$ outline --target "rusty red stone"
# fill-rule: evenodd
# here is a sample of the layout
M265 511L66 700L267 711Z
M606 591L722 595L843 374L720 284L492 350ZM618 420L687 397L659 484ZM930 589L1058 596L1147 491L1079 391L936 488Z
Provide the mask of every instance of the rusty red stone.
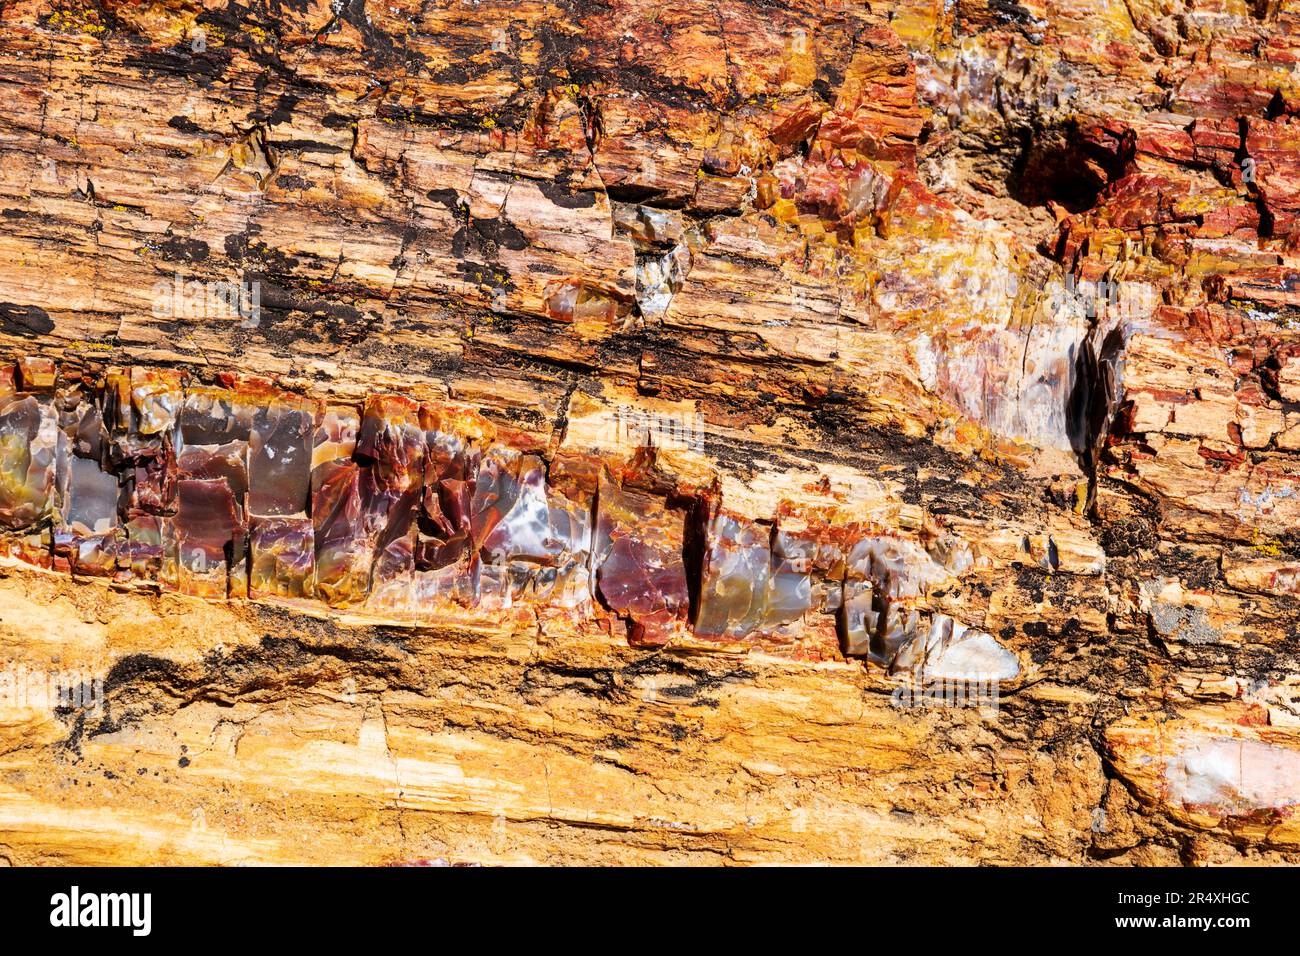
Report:
M51 392L21 392L34 375L0 367L0 521L11 531L2 548L8 559L171 589L202 598L307 601L399 621L543 621L558 617L622 621L632 644L654 647L689 638L749 642L797 642L808 619L830 634L836 614L843 652L897 668L922 628L914 597L942 569L918 544L851 526L809 522L782 510L769 523L723 509L716 488L676 488L657 475L653 451L611 461L597 451L548 453L516 433L492 427L466 410L373 394L359 407L331 406L288 392L265 380L220 376L215 383L185 383L178 373L115 368L96 381L76 379Z

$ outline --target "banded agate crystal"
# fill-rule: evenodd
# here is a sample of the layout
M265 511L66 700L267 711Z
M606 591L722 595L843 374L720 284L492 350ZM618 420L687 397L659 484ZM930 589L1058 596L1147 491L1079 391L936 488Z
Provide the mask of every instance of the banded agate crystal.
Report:
M243 599L315 606L402 625L623 629L634 646L657 647L703 642L861 657L893 672L957 675L982 668L1008 678L1018 674L1018 661L990 636L927 608L923 597L970 567L970 551L950 535L929 542L858 522L816 521L783 511L769 521L727 508L716 488L680 489L656 470L654 451L642 448L630 460L598 449L545 453L530 440L494 426L471 410L382 393L354 405L333 404L283 389L270 380L223 375L192 383L173 370L111 368L94 376L31 361L0 369L0 521L5 559L213 600Z

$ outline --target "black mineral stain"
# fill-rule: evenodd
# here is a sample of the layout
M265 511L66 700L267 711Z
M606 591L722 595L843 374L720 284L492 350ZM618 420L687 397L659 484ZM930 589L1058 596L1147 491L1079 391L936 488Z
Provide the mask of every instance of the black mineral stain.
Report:
M104 693L108 694L120 687L135 683L160 683L169 685L179 677L179 669L175 663L165 659L143 654L125 656L113 666L104 680Z
M283 274L292 274L300 263L298 259L269 247L264 243L254 238L260 231L260 226L253 224L243 232L226 236L224 242L226 256L236 262L250 261L263 264L272 272Z
M472 219L474 229L486 240L513 251L520 251L528 247L529 241L524 233L515 226L505 217L493 219Z
M554 181L540 180L536 184L545 197L551 202L562 208L571 209L590 208L596 204L596 192L592 190L573 190L568 182L563 177Z
M183 116L174 116L168 120L168 126L180 132L190 135L197 134L202 132L201 128L189 119Z
M432 189L427 192L426 197L430 201L444 205L455 218L460 216L460 199L459 194L455 189L449 188L442 189Z
M153 245L154 250L170 261L200 262L207 259L210 253L209 245L204 241L171 236Z
M292 118L293 110L299 102L298 97L288 93L280 95L275 108L266 118L267 126L273 126L289 122Z
M26 306L9 303L0 303L0 329L9 334L27 337L44 335L54 331L55 325L44 309L37 306Z

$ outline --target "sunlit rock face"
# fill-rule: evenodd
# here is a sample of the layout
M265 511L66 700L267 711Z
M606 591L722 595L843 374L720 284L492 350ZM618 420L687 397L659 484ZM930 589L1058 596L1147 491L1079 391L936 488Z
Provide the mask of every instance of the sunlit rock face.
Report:
M476 845L482 813L412 814L388 784L421 776L410 757L433 739L413 689L458 678L493 695L424 694L462 730L492 723L473 762L545 778L545 792L487 784L468 804L539 818L512 845L576 821L601 855L772 857L818 840L816 856L910 855L922 830L929 859L1211 863L1202 846L1280 842L1300 862L1296 764L1300 611L1300 8L1295 1L1024 4L989 1L582 3L16 3L1 13L0 342L27 356L0 372L0 584L11 588L1 624L23 640L23 586L94 606L130 622L92 640L93 667L140 647L151 626L132 606L297 629L293 617L200 604L234 598L283 605L331 620L426 628L455 642L407 641L416 679L388 680L389 753L373 751L381 817L398 814L398 844ZM905 725L877 682L986 678L1026 681L991 739L956 718ZM262 319L151 310L150 285L173 277L193 289L254 275L266 286ZM646 702L629 685L661 668L758 673L714 694ZM323 696L290 679L252 687L280 727ZM658 412L687 405L705 421L700 452L655 432ZM221 838L164 841L238 857L277 841L238 839L236 814L221 814ZM637 790L662 758L671 821ZM144 675L115 688L125 702L169 689ZM189 672L189 629L156 651ZM98 580L70 598L65 580L11 570L25 566ZM72 809L97 829L73 851L102 855L104 818ZM139 600L130 588L185 590L204 598ZM358 654L321 674L390 667ZM599 647L629 637L679 656ZM1262 681L1281 698L1237 710ZM894 804L915 814L834 813ZM508 689L524 646L530 678ZM653 441L656 467L629 465ZM600 407L621 429L588 427ZM657 729L693 735L658 747ZM281 752L260 742L236 761ZM1204 704L1220 721L1181 716ZM184 46L202 28L206 54Z
M11 560L214 600L235 598L318 606L395 623L604 628L622 633L635 645L660 647L680 642L737 643L821 659L837 628L844 656L868 659L892 673L1011 679L1019 673L1016 657L988 636L921 607L926 595L972 566L970 548L949 530L921 540L785 511L768 521L728 510L717 487L679 489L656 470L654 449L638 445L632 458L564 450L547 455L528 441L505 436L467 408L420 403L398 395L371 395L357 406L328 405L254 378L188 384L178 373L114 368L95 380L68 380L38 366L3 373L9 391L0 404L6 556ZM24 382L40 384L37 393L16 390Z

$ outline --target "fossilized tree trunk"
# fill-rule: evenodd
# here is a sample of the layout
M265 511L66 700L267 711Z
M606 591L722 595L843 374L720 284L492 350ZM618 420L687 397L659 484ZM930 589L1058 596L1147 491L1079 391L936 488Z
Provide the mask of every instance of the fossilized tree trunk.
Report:
M220 5L212 0L0 0L0 659L0 858L14 862L1155 863L1300 860L1300 685L1294 672L1300 584L1300 166L1300 6L1274 0L1008 2L325 0ZM910 696L928 681L998 695L956 707ZM71 701L38 693L73 679Z

